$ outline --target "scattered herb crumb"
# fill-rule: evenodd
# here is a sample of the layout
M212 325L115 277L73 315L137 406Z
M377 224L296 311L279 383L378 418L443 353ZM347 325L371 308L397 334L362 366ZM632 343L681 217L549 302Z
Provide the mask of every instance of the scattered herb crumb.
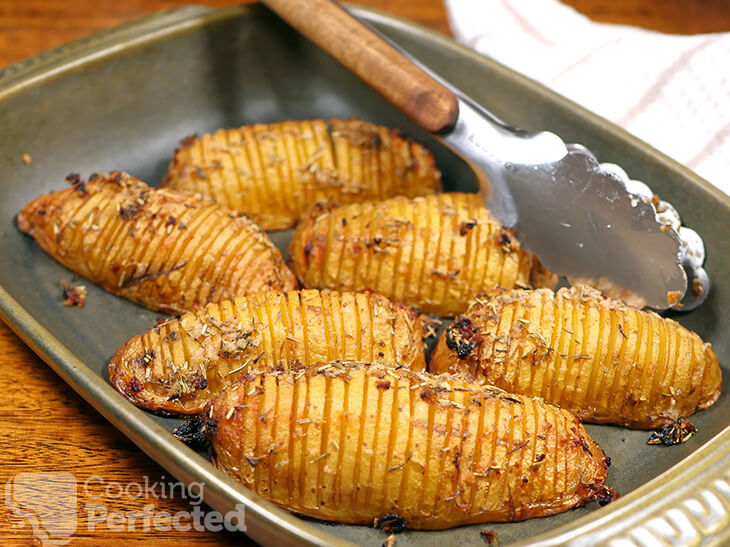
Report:
M394 513L390 513L375 519L374 527L381 529L388 534L400 533L407 528L407 521L403 518Z
M498 546L499 544L497 532L491 530L485 529L480 530L480 535L484 540L488 544L494 544Z
M689 421L687 417L680 417L675 421L661 427L657 430L652 432L647 444L655 445L662 444L666 446L670 446L684 443L691 438L693 434L697 432L697 428Z
M63 288L62 296L64 304L70 307L74 306L81 307L84 305L87 297L87 288L83 285L73 286L69 286L65 280L61 280L61 284Z
M205 420L200 416L196 416L176 427L173 431L173 436L188 445L194 448L202 448L206 447L208 443L207 438L208 435L214 436L217 428L217 420L209 419Z
M616 499L620 498L620 493L608 487L603 486L597 495L596 499L600 507L602 507L610 503Z

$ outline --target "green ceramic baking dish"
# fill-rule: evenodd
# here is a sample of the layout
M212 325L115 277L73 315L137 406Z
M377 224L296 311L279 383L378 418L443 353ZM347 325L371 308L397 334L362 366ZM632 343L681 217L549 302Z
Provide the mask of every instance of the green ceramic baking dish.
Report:
M69 309L60 303L59 280L71 276L14 227L15 214L33 196L62 187L66 173L122 169L157 184L179 139L186 134L257 121L353 115L399 128L433 148L448 190L475 189L474 179L464 165L336 63L263 8L250 6L215 11L199 7L188 7L158 14L75 42L0 70L0 189L0 313L5 321L69 384L154 459L183 481L203 481L205 501L220 512L244 503L249 536L266 545L381 543L385 534L366 527L328 525L299 518L272 506L217 472L205 458L172 438L169 431L180 421L152 416L133 407L106 383L105 362L125 339L149 327L157 315L91 286L85 308ZM427 29L365 9L352 10L512 125L533 129L552 129L571 141L584 143L603 161L616 162L679 208L684 222L704 236L708 256L706 267L715 284L707 302L695 312L677 315L678 320L712 342L723 366L726 393L730 376L730 199L689 171L623 131L530 80ZM602 509L592 505L557 516L489 527L499 533L500 543L521 542L536 545L726 544L730 537L730 399L725 392L715 406L692 417L700 432L684 445L668 448L647 445L648 432L589 425L588 430L613 459L608 482L624 496ZM397 538L397 545L481 545L480 525L437 532L406 531ZM290 234L278 233L274 240L284 245ZM29 166L20 160L25 152L34 158Z

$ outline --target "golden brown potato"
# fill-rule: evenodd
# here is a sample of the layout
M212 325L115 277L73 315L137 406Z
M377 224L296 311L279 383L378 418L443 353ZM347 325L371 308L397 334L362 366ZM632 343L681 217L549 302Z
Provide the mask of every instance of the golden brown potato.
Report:
M372 290L426 312L449 316L463 312L471 299L484 290L500 287L555 286L556 278L544 270L536 258L522 250L512 234L493 219L477 194L447 193L409 199L398 197L379 202L369 202L337 207L328 211L318 208L298 225L290 246L295 272L304 286L345 290Z
M332 119L329 123L319 120L259 124L233 129L222 129L198 138L191 136L183 140L172 160L163 186L200 192L213 198L222 205L250 216L267 231L290 228L310 206L320 200L334 200L339 203L348 203L397 195L414 196L440 191L440 173L431 154L419 144L402 137L398 131L354 119L346 120Z
M414 311L401 304L394 304L382 296L369 293L343 293L314 290L304 290L285 293L271 291L210 305L198 311L156 326L142 335L133 337L120 348L111 360L108 371L111 384L136 405L150 410L182 414L199 413L212 396L231 383L237 375L262 365L279 365L286 368L293 363L307 364L340 359L378 362L420 370L425 368L421 321Z
M73 173L67 179L73 187L38 197L21 210L17 219L18 227L36 240L40 247L63 265L107 290L152 309L177 314L204 304L264 290L287 290L297 288L297 280L284 263L280 252L252 221L233 215L210 200L191 194L152 188L136 178L120 172L93 176L86 183Z
M498 390L469 383L454 375L435 376L373 365L346 363L330 363L300 371L256 371L243 377L215 398L203 418L202 431L208 432L214 464L253 491L279 505L302 515L351 524L372 524L374 519L395 512L412 529L442 529L465 524L517 520L555 514L597 499L609 499L613 492L605 486L608 460L574 415L531 398L507 395Z
M650 312L636 310L585 287L558 290L508 291L489 300L477 300L468 311L446 329L432 355L428 370L435 372L465 372L478 380L510 392L538 397L575 413L586 422L611 423L637 428L655 428L709 406L718 398L721 387L721 373L716 356L710 345L674 321Z

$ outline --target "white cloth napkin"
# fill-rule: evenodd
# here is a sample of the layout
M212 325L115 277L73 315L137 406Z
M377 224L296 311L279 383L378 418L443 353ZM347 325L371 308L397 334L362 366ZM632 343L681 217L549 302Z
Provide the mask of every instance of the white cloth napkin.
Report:
M459 41L540 82L621 126L691 169L730 195L730 33L683 36L664 34L627 26L596 23L557 0L445 0L453 33Z

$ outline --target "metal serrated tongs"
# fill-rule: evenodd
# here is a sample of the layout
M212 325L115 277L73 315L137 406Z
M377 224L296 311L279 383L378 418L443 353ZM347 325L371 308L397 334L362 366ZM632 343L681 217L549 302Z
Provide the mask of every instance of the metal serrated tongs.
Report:
M617 165L599 164L593 154L582 145L566 144L555 134L547 132L527 132L510 127L354 18L332 0L262 0L270 8L348 68L474 168L489 211L504 225L513 229L525 248L538 255L549 270L566 276L572 283L584 282L639 307L693 309L704 301L709 290L709 280L703 268L705 246L697 233L680 225L679 215L670 204L658 200L645 184L630 179Z

